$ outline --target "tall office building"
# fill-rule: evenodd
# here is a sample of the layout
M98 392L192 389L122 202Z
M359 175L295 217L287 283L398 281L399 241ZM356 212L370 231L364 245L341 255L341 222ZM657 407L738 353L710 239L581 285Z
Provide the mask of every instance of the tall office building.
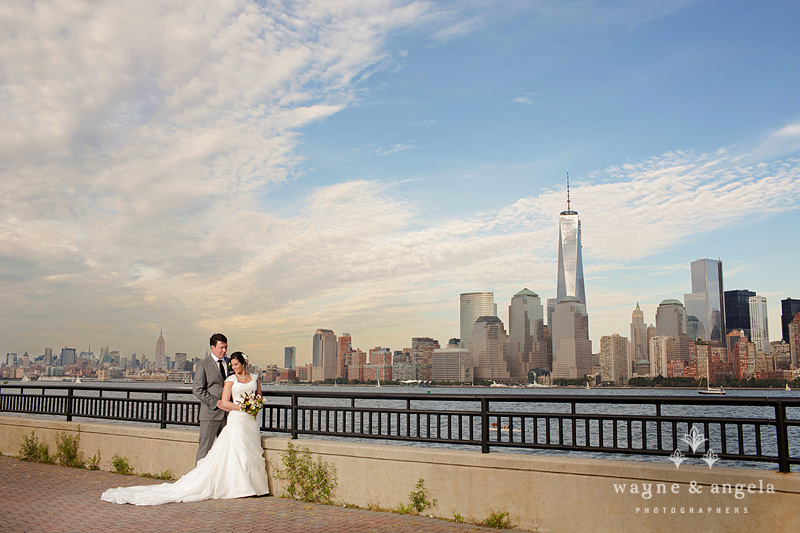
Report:
M580 220L576 211L571 210L569 191L569 177L567 173L567 209L561 212L559 218L559 243L558 260L557 291L556 300L560 302L565 296L573 296L582 304L586 306L584 283L584 277L582 261Z
M632 321L630 327L630 348L629 361L634 364L643 359L649 360L648 350L647 327L644 321L644 315L640 308L638 301L636 307L632 314Z
M676 358L676 348L677 338L664 335L655 335L649 339L649 349L651 365L650 370L652 376L655 377L659 376L668 377L668 361Z
M687 334L687 317L686 310L680 300L668 299L661 302L658 307L656 313L656 325L655 336L668 336L676 339L676 345L674 351L674 358L682 359L688 362L689 356L689 343L690 339ZM665 373L663 377L667 377Z
M790 357L790 369L795 370L800 368L800 313L797 313L792 322L788 325L789 333Z
M337 342L337 338L333 331L328 329L317 329L313 339L312 360L312 381L322 381L336 378Z
M347 354L352 351L352 336L348 333L344 333L338 338L337 347L336 378L347 378Z
M513 296L509 308L509 342L520 354L522 363L530 367L525 372L534 368L540 368L549 369L548 348L544 332L544 324L543 307L539 296L526 288Z
M749 298L750 315L751 323L751 340L756 345L756 349L762 351L768 355L770 350L768 330L767 309L767 301L765 297L756 295Z
M658 307L656 313L656 335L663 336L677 337L681 334L686 334L687 330L687 324L686 311L683 305L679 300L672 299L668 299L661 302Z
M687 315L688 336L693 340L697 340L723 342L726 334L722 266L721 260L701 259L691 263L691 276L692 292L684 295L684 299Z
M585 305L573 296L566 296L557 303L553 316L552 345L553 353L552 378L578 379L590 374L592 370L592 361L591 342L589 338L588 318Z
M432 379L432 357L434 350L441 348L438 340L427 337L412 338L411 361L416 369L416 379L428 381Z
M725 318L726 334L735 331L743 331L748 340L751 338L750 327L750 315L749 298L757 295L754 291L746 290L732 290L724 292Z
M72 348L64 347L61 352L61 356L60 363L61 366L68 366L76 364L77 358L76 349Z
M155 352L155 365L156 369L166 369L165 360L165 341L163 337L163 327L162 325L159 338L157 340Z
M289 347L285 347L284 352L284 369L295 369L296 365L296 347L292 346Z
M497 312L493 292L473 292L460 294L460 333L461 347L468 349L473 326L478 319L483 316L496 316Z
M790 336L789 333L788 325L793 322L795 315L800 312L800 300L791 298L781 300L781 312L782 334L782 338L784 342L789 343Z
M626 383L632 374L632 365L629 360L628 351L628 339L617 334L607 336L602 336L600 340L601 346L600 352L601 378L604 381L614 381L617 385Z
M472 365L475 369L474 374L475 378L480 380L509 381L511 377L505 361L508 344L508 339L502 321L495 316L482 316L477 319L473 326L469 351Z

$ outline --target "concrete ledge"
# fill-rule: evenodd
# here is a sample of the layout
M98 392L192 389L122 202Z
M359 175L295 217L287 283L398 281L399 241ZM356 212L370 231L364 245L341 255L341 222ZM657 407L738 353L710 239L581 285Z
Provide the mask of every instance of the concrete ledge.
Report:
M652 531L673 533L677 530L748 531L767 528L772 531L800 531L800 476L764 470L722 468L682 464L679 470L665 458L663 463L564 458L505 453L482 454L478 451L465 451L398 445L357 444L348 441L293 440L337 467L339 486L334 494L336 500L362 506L375 504L388 509L406 503L418 480L425 479L425 487L438 504L429 514L451 519L456 512L466 519L483 520L493 511L508 511L518 527L545 532L598 531ZM137 471L159 472L167 469L181 475L193 467L197 433L193 431L165 430L107 424L81 423L81 451L88 456L100 448L105 466L115 452L126 457ZM17 455L23 435L35 434L55 451L55 433L77 431L77 423L15 417L0 417L0 454ZM273 495L282 493L282 486L274 477L274 465L280 465L279 452L286 449L287 437L262 437Z

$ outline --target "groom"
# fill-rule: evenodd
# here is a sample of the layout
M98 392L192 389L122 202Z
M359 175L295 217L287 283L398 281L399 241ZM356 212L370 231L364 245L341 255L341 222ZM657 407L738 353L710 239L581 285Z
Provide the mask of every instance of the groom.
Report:
M196 461L204 458L213 445L214 440L220 433L226 422L227 410L219 405L223 390L225 378L229 375L228 368L228 361L225 356L227 352L227 339L222 333L216 333L210 337L211 354L201 360L196 369L193 382L193 393L200 401L199 421L200 427L199 446L196 457Z

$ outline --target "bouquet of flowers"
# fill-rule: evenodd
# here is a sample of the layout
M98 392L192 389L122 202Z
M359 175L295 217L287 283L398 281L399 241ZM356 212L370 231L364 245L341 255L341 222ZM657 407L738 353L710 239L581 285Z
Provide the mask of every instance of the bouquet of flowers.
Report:
M243 392L238 403L241 407L242 411L246 412L256 418L257 413L263 408L263 400L261 396L252 392Z

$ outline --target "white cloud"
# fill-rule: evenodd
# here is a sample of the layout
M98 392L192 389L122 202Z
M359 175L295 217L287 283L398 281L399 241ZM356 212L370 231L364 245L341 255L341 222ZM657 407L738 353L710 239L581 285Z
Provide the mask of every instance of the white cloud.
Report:
M432 40L443 42L449 41L468 34L483 26L484 22L484 18L483 15L478 15L466 20L460 20L446 27L435 31L431 37Z
M377 155L384 156L398 153L406 150L413 149L415 145L405 144L400 144L398 143L387 149L381 147L377 148L375 152Z
M431 8L421 3L323 1L291 4L292 10L278 12L243 0L208 4L175 1L167 3L74 2L70 4L16 4L5 8L0 27L7 37L0 42L0 236L0 337L26 343L109 343L132 352L163 320L168 338L197 339L197 345L181 349L204 348L203 335L215 329L229 332L239 348L277 352L323 326L363 332L363 342L401 347L413 335L456 335L458 292L496 289L501 309L506 298L525 285L545 296L554 291L557 214L563 207L563 191L546 191L489 213L469 214L440 223L427 222L423 201L380 179L347 181L314 190L288 216L269 212L262 207L272 188L298 176L297 128L335 113L355 102L355 86L387 57L381 48L387 33L413 23ZM796 159L772 160L766 155L796 147L798 126L789 124L749 151L704 153L674 152L604 170L573 184L574 207L582 214L587 274L612 276L621 266L675 246L697 234L799 207L800 164ZM439 35L452 39L480 23L476 17ZM374 151L385 156L414 148L407 142Z
M515 98L511 101L518 103L527 104L531 104L533 103L529 98L522 96L520 97Z

